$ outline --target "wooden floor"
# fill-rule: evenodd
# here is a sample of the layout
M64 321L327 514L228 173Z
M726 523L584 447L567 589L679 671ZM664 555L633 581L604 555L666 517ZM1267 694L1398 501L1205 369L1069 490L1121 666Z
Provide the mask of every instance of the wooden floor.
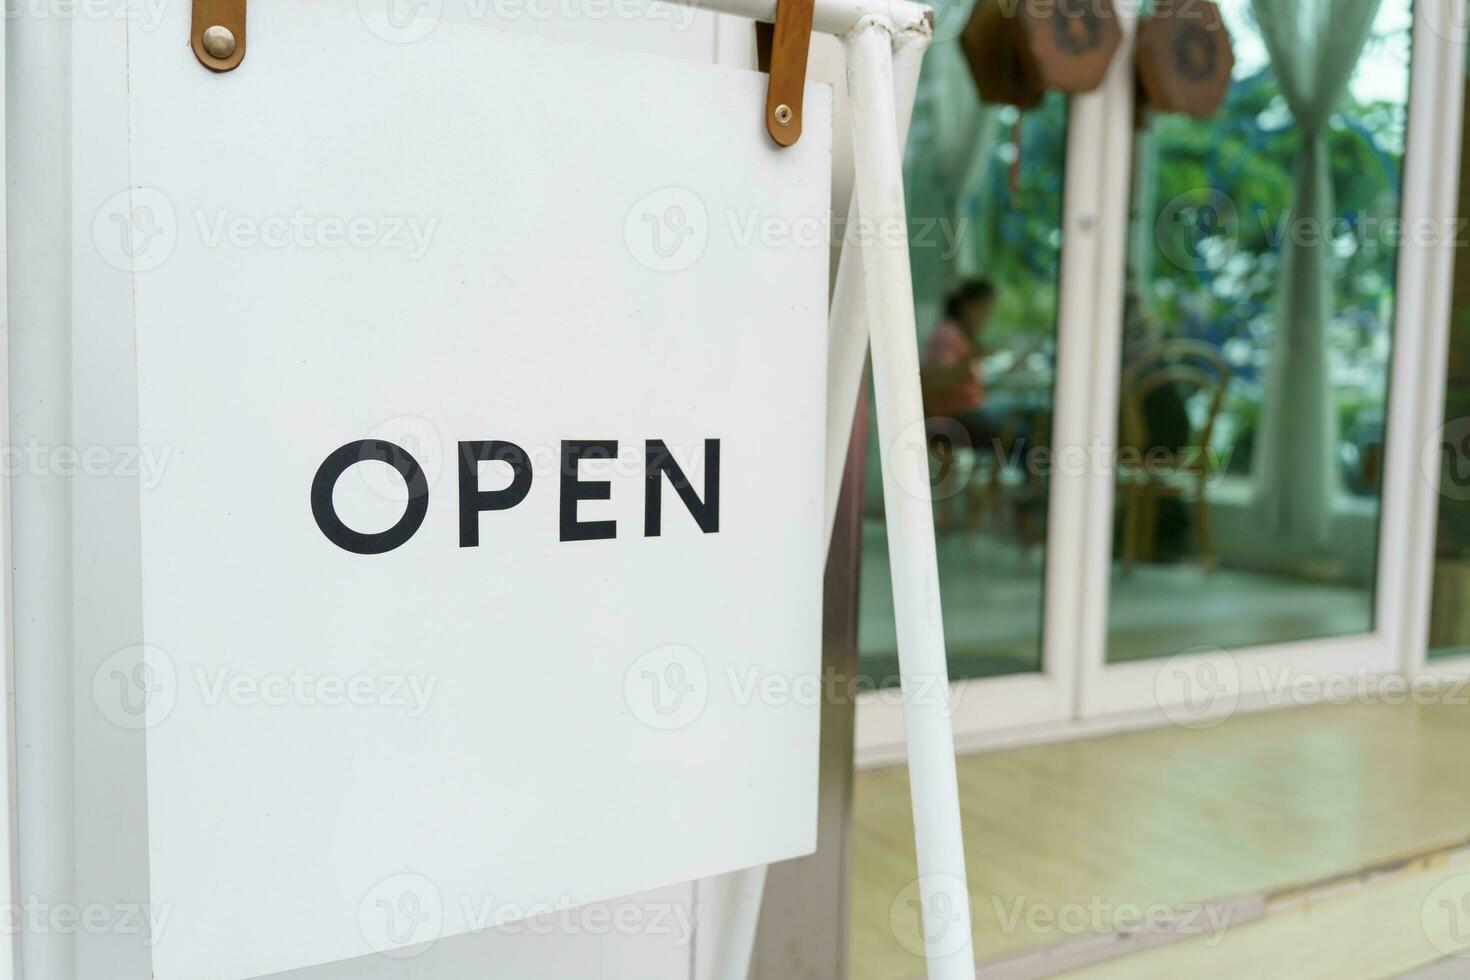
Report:
M1241 964L1282 963L1272 949L1310 950L1318 938L1347 950L1388 922L1410 922L1407 935L1376 940L1378 959L1357 956L1325 977L1388 976L1448 955L1418 924L1426 895L1470 869L1470 704L1428 706L1330 706L1239 716L1217 728L1201 732L1176 728L964 757L959 765L977 957L998 977L1036 975L1025 963L1051 950L1107 940L1131 913L1167 906L1198 919L1235 915L1224 935L1198 935L1075 974L1088 977L1181 976L1204 977L1309 976L1292 970L1255 972ZM915 870L906 770L899 768L859 773L854 806L851 966L853 980L906 980L924 975L913 898ZM1451 927L1470 926L1470 900L1456 899L1467 918ZM1316 935L1329 920L1332 934Z

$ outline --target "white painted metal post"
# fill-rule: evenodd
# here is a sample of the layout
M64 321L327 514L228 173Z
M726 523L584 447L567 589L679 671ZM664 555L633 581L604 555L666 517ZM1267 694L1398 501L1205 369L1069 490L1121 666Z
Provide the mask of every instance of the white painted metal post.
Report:
M850 441L850 436L868 352L869 328L865 298L857 196L855 192L850 202L829 317L828 386L826 441L826 532L830 544ZM729 884L730 893L719 933L719 951L714 974L715 980L747 980L768 868L763 866L734 873ZM928 20L920 20L896 34L893 55L894 97L900 149L906 143L923 57L933 37Z
M834 291L829 328L826 521L829 540L871 329L880 436L885 447L883 471L908 732L909 762L930 980L973 980L974 966L938 582L917 347L901 166L923 56L933 35L928 18L920 14L896 32L884 18L865 17L848 38L848 72L857 176ZM746 980L755 930L746 927L757 918L766 871L761 867L736 875L721 934L716 980Z
M856 177L855 190L864 232L863 275L870 333L886 517L907 737L908 759L929 980L973 980L975 973L935 542L929 479L926 430L919 377L919 362L894 92L892 33L887 21L871 17L861 22L848 39L848 79Z
M814 0L813 31L845 39L861 23L871 16L891 24L895 33L932 24L932 7L911 0ZM672 4L771 23L775 20L778 0L669 0Z
M863 283L857 196L855 192L850 202L829 317L828 392L826 438L826 526L829 544L831 539L856 405L860 395L868 348L869 328ZM932 30L926 22L902 30L896 35L893 56L894 92L899 150L906 144L923 57L932 39Z
M732 873L728 877L723 918L716 938L717 950L713 971L713 980L747 980L753 956L768 869L769 865L760 865Z
M5 218L7 264L7 357L8 445L72 446L72 337L70 315L70 129L73 87L71 41L74 18L31 15L6 18L6 175L9 192ZM73 657L73 482L46 468L23 467L6 478L13 521L5 546L10 591L12 660L17 696L14 713L15 762L16 804L9 817L23 841L11 866L11 892L51 909L76 909L74 738L72 707L76 692ZM14 938L21 966L16 976L68 980L75 976L75 935L65 930L30 931Z
M19 862L19 840L16 816L18 803L16 775L17 751L14 706L15 699L14 664L13 556L10 547L13 536L10 515L10 483L0 478L0 551L5 565L0 574L4 592L0 599L0 647L3 651L3 698L0 702L0 745L3 749L3 767L0 772L4 785L5 810L0 816L0 839L4 845L4 864L0 868L0 893L15 909L20 907L21 894L16 870ZM0 313L0 377L6 379L0 390L0 444L10 447L9 424L10 415L8 283L8 239L0 238L0 297L6 302ZM12 930L4 930L0 937L0 980L11 980L19 976L21 967L19 941ZM0 124L6 117L4 72L6 35L6 25L0 22ZM0 153L0 180L7 174L6 155ZM0 229L5 226L5 201L0 198Z

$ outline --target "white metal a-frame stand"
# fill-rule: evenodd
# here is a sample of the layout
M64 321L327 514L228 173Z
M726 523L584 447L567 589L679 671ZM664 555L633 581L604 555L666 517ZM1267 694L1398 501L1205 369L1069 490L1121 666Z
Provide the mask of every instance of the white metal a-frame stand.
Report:
M840 37L845 44L856 180L832 302L829 329L826 514L829 540L868 348L871 352L902 686L925 949L930 980L973 980L975 973L931 501L912 283L906 235L891 230L907 228L901 162L923 55L933 35L930 8L903 1L816 0L812 30ZM737 875L721 934L716 970L717 980L746 980L766 872L762 866ZM710 0L704 7L769 23L776 21L776 0Z

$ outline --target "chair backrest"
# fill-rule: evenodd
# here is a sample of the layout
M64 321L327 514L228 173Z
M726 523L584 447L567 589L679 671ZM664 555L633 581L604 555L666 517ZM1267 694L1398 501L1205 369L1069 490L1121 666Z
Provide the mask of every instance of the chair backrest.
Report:
M1196 340L1171 340L1158 345L1126 366L1121 379L1120 447L1146 454L1159 445L1159 435L1151 424L1147 409L1150 396L1167 387L1174 387L1183 403L1203 395L1208 408L1201 425L1191 424L1189 446L1203 448L1209 447L1234 372L1213 346ZM1172 456L1170 461L1154 461L1155 466L1175 470L1197 465L1201 455ZM1170 446L1171 450L1184 447Z

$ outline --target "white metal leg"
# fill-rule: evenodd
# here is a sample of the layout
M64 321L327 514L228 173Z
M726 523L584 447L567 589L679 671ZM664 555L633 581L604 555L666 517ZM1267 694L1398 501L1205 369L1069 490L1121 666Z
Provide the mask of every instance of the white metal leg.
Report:
M862 253L859 244L857 194L852 194L831 304L829 327L828 388L826 439L826 529L830 544L850 440L854 414L861 388L868 349L869 329L863 285ZM894 87L899 147L906 144L923 57L933 36L929 30L907 29L895 37L893 61Z
M717 950L713 972L713 980L747 980L752 960L768 866L762 865L731 873L728 878L722 925L717 934Z
M866 240L863 259L865 295L870 327L875 394L903 698L926 951L930 980L974 980L975 972L946 664L911 275L906 238L882 233L884 229L907 227L894 96L894 70L890 31L883 20L861 21L848 40L848 80L859 212L876 233Z
M826 440L826 535L830 545L850 442L850 436L868 352L869 328L863 282L857 195L852 194L829 318L828 390ZM766 867L738 873L750 878L733 886L719 931L721 938L716 980L746 980L764 891ZM901 31L895 38L893 60L894 94L900 147L906 143L923 57L933 36L926 24ZM745 940L744 955L727 938Z

